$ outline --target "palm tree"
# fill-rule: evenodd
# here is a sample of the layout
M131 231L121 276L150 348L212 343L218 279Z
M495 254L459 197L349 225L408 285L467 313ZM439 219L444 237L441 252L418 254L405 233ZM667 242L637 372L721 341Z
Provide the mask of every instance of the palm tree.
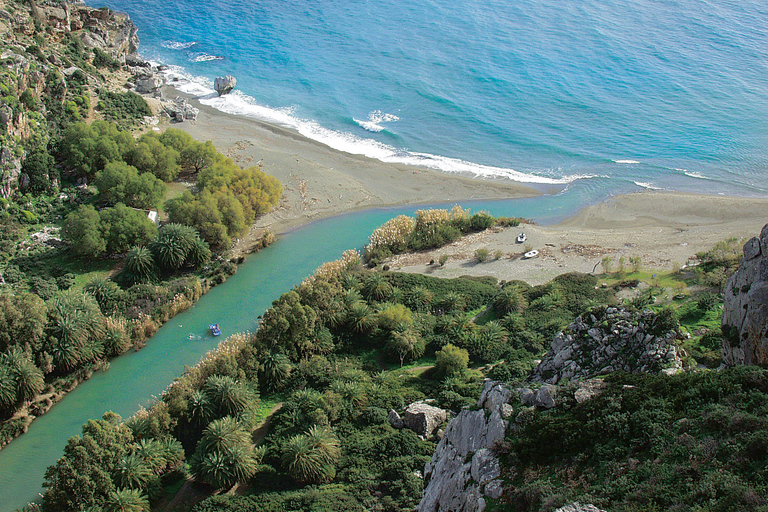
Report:
M214 408L209 399L207 394L199 390L194 390L187 401L187 414L193 422L201 426L206 424L214 417Z
M155 439L140 439L134 453L154 474L159 474L163 473L168 465L168 461L165 457L166 453L166 449L162 442Z
M257 464L249 434L232 417L227 417L212 422L204 431L191 462L192 471L195 477L217 488L231 486L237 481L243 481L249 478L254 474Z
M203 246L199 245L195 248L198 235L194 228L174 223L165 225L161 228L156 239L149 244L149 248L154 256L156 262L161 268L173 270L179 268L184 265L191 251L204 251Z
M225 417L220 419L212 421L204 430L201 438L198 442L196 450L202 453L210 453L214 451L219 451L224 452L234 445L250 445L250 436L233 417Z
M163 457L166 462L166 471L171 471L179 467L184 460L185 456L182 444L176 438L169 437L160 441L163 451Z
M150 512L149 502L146 497L137 489L120 489L109 493L103 507L103 512Z
M147 247L139 246L134 246L128 252L125 259L124 268L120 277L130 285L147 282L153 280L157 274L153 253Z
M261 361L261 374L260 383L267 391L274 391L280 389L285 383L292 369L289 359L283 353L272 352Z
M465 298L461 294L454 292L448 292L443 298L442 303L442 307L447 311L463 311L466 306L466 302Z
M108 314L112 313L123 292L115 282L105 277L96 276L84 288L85 292L93 296L96 300L101 310L104 314Z
M204 392L215 409L218 410L220 416L236 416L243 413L249 406L254 398L249 390L242 384L229 377L225 376L212 375L206 381L204 388Z
M59 293L52 299L49 305L49 344L48 351L53 356L57 369L70 370L82 362L92 361L101 357L103 353L103 337L105 325L105 319L95 299L91 295L70 289Z
M360 281L357 275L353 273L349 272L343 272L340 279L342 287L345 290L359 289L360 285Z
M6 411L10 409L16 401L17 397L16 384L12 370L4 364L0 363L0 411Z
M379 301L384 300L392 294L392 285L389 284L381 273L372 272L365 281L363 287L363 293L367 298Z
M362 334L370 332L376 324L377 320L376 316L371 308L364 302L359 301L349 305L347 316L347 322L353 331Z
M518 287L509 287L499 292L493 299L493 309L500 315L502 315L513 312L523 312L527 306L527 302L523 293Z
M195 267L199 267L210 259L211 255L211 251L207 242L198 237L196 237L190 247L186 257L186 263L191 266Z
M195 478L203 481L216 488L221 488L227 486L231 486L236 480L232 471L227 457L225 453L218 451L211 452L192 459L192 471Z
M319 483L331 480L335 474L334 466L340 456L339 440L328 427L322 427L314 426L305 434L292 437L285 445L281 460L283 466L292 478L302 483Z
M408 294L408 304L413 310L420 311L427 311L431 308L434 298L434 296L430 290L422 286L414 286Z
M153 475L151 468L147 465L141 456L135 453L131 453L122 458L117 464L113 473L113 480L118 487L129 489L135 489L139 490L144 489L150 479Z
M31 400L43 390L45 386L43 375L40 369L27 357L14 369L16 380L17 399L22 402L26 402Z

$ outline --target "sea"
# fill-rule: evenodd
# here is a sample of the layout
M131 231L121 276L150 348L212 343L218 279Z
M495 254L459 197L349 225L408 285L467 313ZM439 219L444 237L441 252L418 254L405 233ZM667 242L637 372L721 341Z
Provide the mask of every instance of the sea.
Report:
M88 3L127 12L138 27L143 58L169 66L168 80L218 110L280 124L341 151L463 175L561 186L587 205L612 195L650 189L761 197L768 195L768 3L763 0L467 0L460 2L444 0L249 0L108 0ZM234 92L219 99L212 89L215 76L234 75L238 84Z

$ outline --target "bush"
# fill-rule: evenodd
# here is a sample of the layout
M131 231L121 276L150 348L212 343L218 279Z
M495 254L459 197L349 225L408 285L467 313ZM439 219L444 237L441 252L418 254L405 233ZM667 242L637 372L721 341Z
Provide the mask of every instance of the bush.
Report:
M488 249L486 248L479 248L475 251L474 256L475 259L478 263L482 263L488 260L490 253Z

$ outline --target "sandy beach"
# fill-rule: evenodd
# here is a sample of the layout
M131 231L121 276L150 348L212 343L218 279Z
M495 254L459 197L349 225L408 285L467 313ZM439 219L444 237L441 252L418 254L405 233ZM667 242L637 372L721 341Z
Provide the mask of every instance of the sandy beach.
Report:
M290 130L250 118L226 114L191 99L192 106L201 109L196 121L172 124L172 127L182 129L198 140L211 140L217 149L244 167L259 165L264 172L276 177L283 183L284 193L279 209L257 220L256 229L267 228L278 234L314 220L350 211L382 206L441 202L465 199L496 199L529 197L560 190L561 186L539 187L535 188L506 179L492 180L443 173L423 168L387 163L363 156L350 154L335 150ZM166 86L163 91L166 97L190 97Z
M492 230L470 236L440 250L398 257L389 262L391 269L409 272L427 272L446 277L462 275L492 275L502 279L522 279L533 284L545 282L559 274L572 271L591 272L603 257L641 257L643 268L663 270L687 263L689 258L728 237L754 237L768 220L768 198L745 198L650 191L611 198L600 204L587 207L573 217L555 226L528 225L505 230ZM278 234L315 220L346 212L380 206L429 203L475 199L521 198L558 191L555 187L549 189L503 180L478 179L376 160L335 150L287 129L253 119L223 113L191 99L191 103L201 110L197 120L172 125L200 140L211 140L218 149L243 167L257 165L283 182L284 196L277 210L258 219L249 235L240 240L233 251L236 255L246 253L265 228ZM480 264L474 262L474 251L481 247L502 252L502 258ZM520 229L528 234L527 246L540 252L537 258L526 260L520 258L525 245L514 243ZM450 258L444 267L429 266L443 253ZM185 96L171 87L164 87L165 97Z
M642 269L665 271L677 266L684 267L696 253L710 249L718 242L733 237L748 239L757 235L768 220L768 199L713 196L660 192L644 192L611 198L600 204L587 207L570 219L553 226L522 225L516 228L494 229L468 236L439 250L393 258L389 263L391 270L425 273L442 277L456 277L461 275L492 276L505 280L519 279L534 285L547 282L557 275L568 272L601 272L600 262L604 256L612 257L614 271L622 255L629 269L629 257L641 257ZM473 255L478 248L487 248L491 254L501 250L502 258L477 264ZM450 257L443 267L428 264L433 260L437 261L442 253ZM539 250L539 256L525 260L522 256L526 249ZM518 244L515 239L522 230L527 234L526 244Z

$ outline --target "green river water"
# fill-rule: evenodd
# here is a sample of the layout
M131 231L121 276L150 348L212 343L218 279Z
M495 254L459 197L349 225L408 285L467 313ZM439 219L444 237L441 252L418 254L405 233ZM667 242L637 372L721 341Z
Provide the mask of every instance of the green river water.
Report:
M92 378L79 386L43 416L35 420L27 432L0 451L0 512L10 512L39 498L45 471L61 454L68 438L81 432L81 427L88 419L99 418L107 411L114 411L126 419L141 406L148 406L186 366L194 365L221 340L234 333L253 330L258 318L279 295L299 283L322 263L338 258L345 249L362 248L372 230L393 216L412 213L417 207L369 210L318 221L281 236L275 244L249 258L224 285L214 288L189 310L177 316L164 325L142 350L128 353L112 360L109 370L95 373ZM583 203L584 197L572 191L530 199L483 202L461 202L475 211L485 210L495 215L520 216L533 219L543 224L554 222L571 214ZM222 338L213 338L207 331L208 323L218 323L223 331Z

